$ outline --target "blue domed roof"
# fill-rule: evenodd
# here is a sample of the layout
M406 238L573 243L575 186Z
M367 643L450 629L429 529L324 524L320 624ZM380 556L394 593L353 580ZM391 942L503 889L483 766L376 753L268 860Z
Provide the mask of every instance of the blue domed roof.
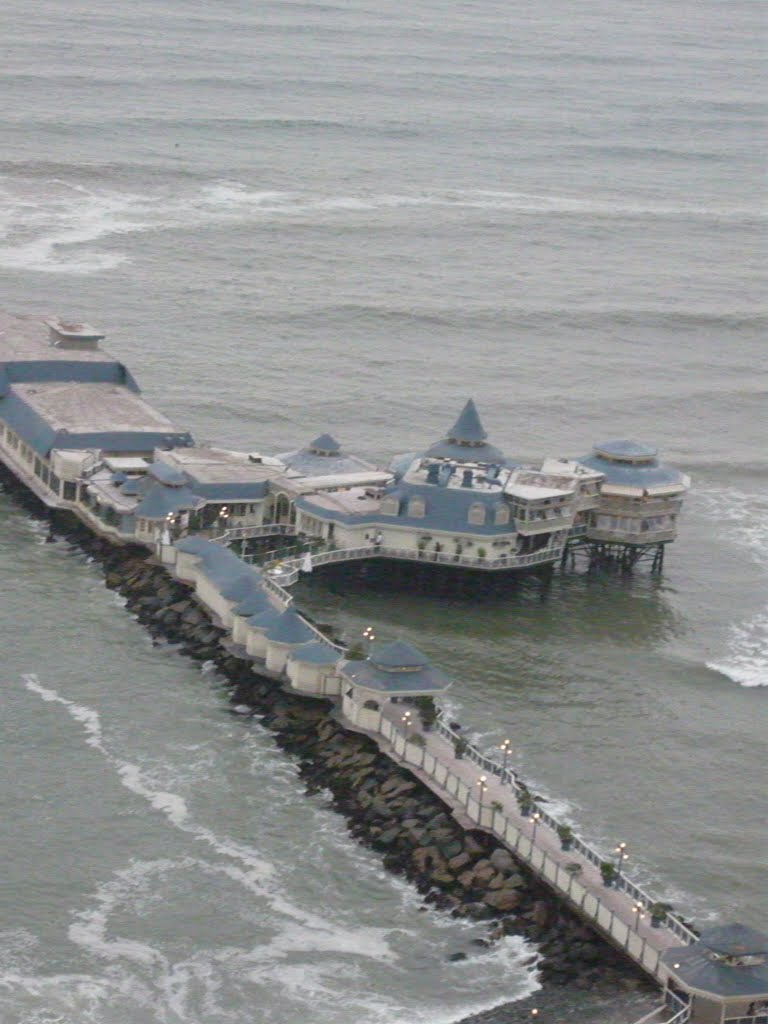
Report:
M654 459L658 453L657 449L632 440L612 440L594 444L593 449L595 454L620 461L642 461Z
M674 467L662 463L658 460L656 449L634 441L622 440L603 442L595 445L591 454L576 460L583 465L603 474L607 483L629 487L644 488L682 485L686 485L685 475Z

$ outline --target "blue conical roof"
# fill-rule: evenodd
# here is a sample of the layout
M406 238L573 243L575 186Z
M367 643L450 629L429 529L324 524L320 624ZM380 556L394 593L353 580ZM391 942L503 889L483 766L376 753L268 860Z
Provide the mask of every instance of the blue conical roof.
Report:
M486 439L487 434L482 425L474 401L470 398L466 403L456 422L449 432L448 437L452 440L465 443L476 444L480 443Z
M324 433L309 443L308 448L311 452L327 455L337 455L340 451L340 445L329 433Z
M429 666L429 660L422 652L404 640L397 640L375 647L368 658L375 667L390 671L414 671Z

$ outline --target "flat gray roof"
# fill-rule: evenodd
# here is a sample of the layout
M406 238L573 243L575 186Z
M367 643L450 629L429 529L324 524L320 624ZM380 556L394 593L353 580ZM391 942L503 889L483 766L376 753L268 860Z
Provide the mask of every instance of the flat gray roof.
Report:
M204 447L185 447L162 452L158 456L162 462L187 473L200 483L247 483L267 481L281 475L282 471L277 467L249 461L247 454L228 450Z
M138 395L124 386L108 383L58 382L15 384L12 389L28 406L36 411L54 431L66 430L72 433L107 433L125 431L139 431L171 433L177 430L168 418L153 408Z
M50 332L45 320L57 318L47 315L16 316L0 310L0 362L55 360L85 362L114 362L114 357L99 348L89 349L58 347L50 344Z

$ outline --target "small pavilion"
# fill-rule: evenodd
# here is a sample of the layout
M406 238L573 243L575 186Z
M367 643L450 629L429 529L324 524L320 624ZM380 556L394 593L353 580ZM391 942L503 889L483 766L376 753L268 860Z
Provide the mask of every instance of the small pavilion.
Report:
M663 954L662 961L668 974L666 990L679 1000L690 1004L690 1024L768 1024L768 935L742 924L729 924L704 930L697 941L688 946L671 948Z
M451 686L451 680L439 669L433 666L422 652L405 641L397 640L390 643L375 646L366 660L351 660L344 662L338 670L342 679L343 715L363 729L376 729L387 704L404 698L433 697L445 692Z

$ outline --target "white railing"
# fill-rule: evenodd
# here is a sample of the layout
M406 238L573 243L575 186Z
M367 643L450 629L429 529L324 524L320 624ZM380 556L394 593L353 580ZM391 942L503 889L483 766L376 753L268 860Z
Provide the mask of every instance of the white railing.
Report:
M473 761L484 771L495 775L516 794L524 789L511 769L505 768L497 760L488 757L467 742L462 757ZM619 871L616 876L614 887L625 892L647 909L657 902L652 896L635 884ZM666 928L672 932L686 944L696 941L698 937L682 920L672 913L667 912L664 923ZM599 869L601 864L607 859L575 835L573 836L571 848ZM461 739L460 734L444 723L444 714L440 712L434 726L435 731L451 742ZM556 832L561 823L537 804L534 797L533 802L542 822Z
M414 734L407 735L380 712L377 731L390 743L395 754L406 763L414 765L437 782L438 786L462 805L468 817L481 827L493 833L552 886L566 897L586 917L590 919L648 973L655 977L660 976L661 958L659 951L602 901L600 897L536 842L534 837L529 837L498 807L481 803L475 790L427 749L428 745L414 742ZM668 1024L683 1024L685 1016L675 1016Z
M313 568L329 564L374 558L383 558L475 568L486 570L515 569L555 562L561 555L563 550L561 545L556 547L548 547L529 554L500 556L496 558L487 558L378 546L369 546L310 553ZM307 554L282 560L280 567L282 584L288 586L295 582ZM242 559L251 564L263 555L246 554Z
M244 526L227 528L221 533L212 536L212 540L225 544L235 541L270 536L295 536L297 532L295 524L264 524L257 526Z

